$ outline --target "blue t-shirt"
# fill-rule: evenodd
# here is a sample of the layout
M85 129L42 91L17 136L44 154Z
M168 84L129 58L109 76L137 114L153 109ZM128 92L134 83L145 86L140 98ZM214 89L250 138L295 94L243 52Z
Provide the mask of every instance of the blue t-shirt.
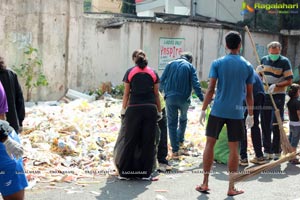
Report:
M243 101L246 95L246 84L254 84L254 71L252 66L243 56L230 54L216 60L212 63L209 75L209 78L213 78L217 79L217 89L213 105L211 112L211 115L218 117L230 119L244 119L244 112Z
M254 75L254 79L253 90L253 97L254 97L259 94L265 94L262 80L261 79L257 73L255 71Z

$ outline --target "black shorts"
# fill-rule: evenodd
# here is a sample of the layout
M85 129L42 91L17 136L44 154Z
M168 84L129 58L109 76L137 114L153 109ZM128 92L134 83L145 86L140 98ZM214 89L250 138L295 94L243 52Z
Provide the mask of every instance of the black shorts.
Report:
M227 129L228 141L231 142L242 141L246 136L245 137L244 120L242 119L230 119L222 118L210 115L209 116L208 121L206 129L206 136L209 136L218 139L220 133L225 123L227 125Z

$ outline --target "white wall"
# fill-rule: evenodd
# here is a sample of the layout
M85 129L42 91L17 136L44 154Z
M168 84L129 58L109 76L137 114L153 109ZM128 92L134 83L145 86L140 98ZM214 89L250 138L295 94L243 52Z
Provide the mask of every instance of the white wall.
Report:
M153 17L155 12L184 15L190 15L191 1L189 0L148 0L137 4L136 7L137 15L140 16L151 16Z

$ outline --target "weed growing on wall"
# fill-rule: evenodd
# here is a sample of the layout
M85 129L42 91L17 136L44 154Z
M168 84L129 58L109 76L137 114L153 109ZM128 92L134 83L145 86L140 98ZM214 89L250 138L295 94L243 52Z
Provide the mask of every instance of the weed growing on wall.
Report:
M25 84L26 92L26 101L30 101L32 96L32 90L35 88L42 86L47 86L48 82L46 77L42 72L42 61L38 55L38 50L30 45L28 45L24 50L23 54L24 58L24 63L23 63L18 66L13 66L13 68L19 77L24 80Z

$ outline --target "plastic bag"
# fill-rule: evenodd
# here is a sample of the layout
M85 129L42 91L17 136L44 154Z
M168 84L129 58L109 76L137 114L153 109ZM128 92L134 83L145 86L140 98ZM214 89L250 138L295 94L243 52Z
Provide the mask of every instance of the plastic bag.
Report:
M227 128L225 124L222 129L218 139L215 145L214 150L214 160L219 163L227 164L229 155L229 148L228 143Z

